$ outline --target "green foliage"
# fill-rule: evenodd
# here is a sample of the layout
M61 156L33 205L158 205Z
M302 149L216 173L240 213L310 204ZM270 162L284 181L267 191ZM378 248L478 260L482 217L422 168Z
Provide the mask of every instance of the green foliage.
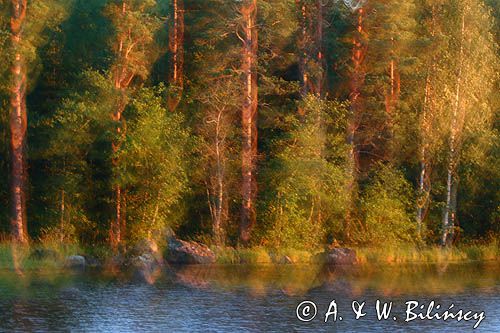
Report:
M392 169L390 166L380 165L374 176L370 181L365 190L361 202L361 208L365 216L363 225L358 229L356 237L361 243L379 246L383 246L394 245L404 243L413 243L417 240L416 233L416 225L412 216L413 206L414 200L411 186L400 171Z
M307 248L315 247L325 242L327 236L331 236L339 232L339 221L346 207L345 196L343 189L344 177L342 159L338 144L343 132L344 124L342 120L346 112L345 105L335 102L329 102L322 100L316 96L310 95L299 105L305 114L304 116L294 115L289 116L288 122L289 130L284 139L277 142L275 148L276 154L270 165L267 184L272 188L272 192L268 193L270 199L267 205L264 217L267 227L265 242L271 246L280 247ZM331 148L333 142L336 149Z
M97 223L105 214L95 213L93 208L103 204L108 180L101 177L110 174L110 142L113 133L114 125L109 115L112 109L115 97L113 89L108 76L94 71L86 71L80 76L81 91L63 100L60 107L51 118L40 124L46 132L50 133L50 139L44 149L39 151L38 157L49 160L48 171L49 180L44 182L45 196L43 200L50 211L51 225L60 221L74 225L80 238L86 241L98 239L105 236L94 231L103 230L103 226ZM64 201L64 212L60 208ZM101 170L94 170L98 165Z
M162 230L167 226L171 226L176 221L171 221L176 205L189 185L186 175L186 163L190 149L190 134L183 125L183 118L181 114L168 112L164 103L164 88L143 88L133 97L125 114L127 121L125 142L116 156L119 162L115 172L118 176L116 182L127 190L127 200L128 219L132 222L131 226L132 230L131 238L143 238Z
M111 22L114 32L109 42L116 58L111 71L115 74L139 76L143 81L147 79L150 73L150 67L156 60L161 53L154 41L155 35L161 26L161 21L158 15L158 5L157 0L117 1L110 1L104 10L105 14ZM115 78L115 80L125 80L125 77Z

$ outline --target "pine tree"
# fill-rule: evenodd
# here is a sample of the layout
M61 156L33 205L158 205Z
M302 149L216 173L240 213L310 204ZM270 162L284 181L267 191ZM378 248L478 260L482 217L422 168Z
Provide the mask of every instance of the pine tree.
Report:
M12 1L11 38L12 48L14 49L11 70L12 74L11 93L10 130L11 136L10 140L11 148L11 195L12 215L11 220L12 236L14 240L22 243L26 243L28 239L27 231L26 210L26 182L27 178L26 151L27 125L26 92L26 64L22 50L23 32L26 18L27 4L27 0L17 0Z
M184 77L184 29L184 0L173 0L172 7L172 14L170 19L171 23L170 26L169 47L171 55L171 67L169 75L169 82L171 87L168 102L170 110L175 110L180 101L183 93Z
M252 0L244 3L239 9L241 16L241 24L240 28L242 32L241 40L243 45L241 70L243 74L244 88L244 97L242 109L242 200L243 198L240 229L240 241L245 244L249 242L251 235L251 231L256 222L256 217L255 204L257 189L256 177L257 137L257 113L258 103L257 70L258 31L257 20L257 0Z

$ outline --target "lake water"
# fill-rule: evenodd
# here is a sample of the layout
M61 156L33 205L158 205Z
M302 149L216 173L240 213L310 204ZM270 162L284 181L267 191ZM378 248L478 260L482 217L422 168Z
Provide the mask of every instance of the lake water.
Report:
M58 273L25 273L21 276L9 271L0 272L0 331L101 332L423 332L472 332L476 320L465 321L419 320L405 322L406 302L412 300L427 304L432 300L447 310L453 302L455 310L484 311L485 318L475 332L500 332L500 265L496 263L485 264L452 264L444 266L423 265L325 270L315 266L194 266L165 271L153 277L149 283L138 281L130 274L115 274L110 272ZM317 315L310 323L297 320L296 309L298 304L306 300L316 303ZM375 305L377 300L394 303L389 320L377 320ZM353 301L366 302L363 310L367 315L356 321L351 305ZM333 314L325 324L324 316L333 299L337 305L337 321L333 323Z

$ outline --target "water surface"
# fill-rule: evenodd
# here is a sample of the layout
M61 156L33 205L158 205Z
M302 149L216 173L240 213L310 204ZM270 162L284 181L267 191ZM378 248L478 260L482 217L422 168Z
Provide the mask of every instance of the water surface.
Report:
M452 264L444 266L416 265L325 270L316 266L242 266L194 266L165 270L146 283L135 278L133 274L119 274L87 271L83 273L59 272L55 273L33 272L19 276L9 271L0 271L0 331L101 332L388 332L471 332L475 321L466 322L417 320L405 324L405 302L412 299L426 304L433 299L447 309L452 302L458 308L485 312L486 317L476 332L500 332L500 265L496 263L484 264ZM317 318L309 322L300 322L296 316L296 306L305 300L314 301L318 310ZM390 320L377 321L375 308L375 301L394 302ZM332 299L336 301L342 321L324 323L324 315ZM355 320L351 305L354 300L365 303L366 317Z

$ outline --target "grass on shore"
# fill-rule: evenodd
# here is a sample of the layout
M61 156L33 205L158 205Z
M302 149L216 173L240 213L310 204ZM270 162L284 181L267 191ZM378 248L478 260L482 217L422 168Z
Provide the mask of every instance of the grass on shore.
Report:
M380 263L393 264L420 263L438 264L443 263L479 261L489 261L500 260L500 245L497 240L484 244L475 244L463 245L447 248L443 248L439 246L429 246L421 248L413 247L389 248L362 248L357 250L358 261L362 264L376 264Z
M355 248L359 264L365 266L383 264L409 264L413 263L436 264L458 262L489 261L500 261L500 240L494 240L488 243L481 243L455 246L450 248L442 248L438 246L430 246L419 248L415 247ZM36 243L29 247L13 247L9 242L2 242L0 246L0 269L14 270L18 268L25 270L50 270L63 268L66 257L73 255L83 255L100 259L103 263L112 256L112 251L103 247L83 248L76 244L48 244ZM215 247L213 249L216 255L218 264L249 264L253 265L290 263L299 264L312 264L317 263L316 255L322 252L322 248L312 251L288 249L273 250L262 247L245 248Z
M37 244L31 247L25 246L15 246L9 243L0 243L0 269L4 269L15 270L19 268L25 270L48 269L48 270L60 268L63 264L66 257L81 252L79 246L74 244L67 244L55 246L44 246Z
M375 247L355 248L359 264L363 265L380 264L400 264L421 263L434 264L458 262L487 261L491 261L500 260L500 241L494 240L488 243L461 245L448 248L443 248L439 246L413 247L408 246L404 247ZM291 249L269 250L261 247L249 248L241 248L221 247L213 249L217 257L217 262L221 264L236 264L240 263L255 264L260 264L283 263L285 256L294 264L311 264L317 262L316 255L322 252L322 248L312 251L303 251Z

